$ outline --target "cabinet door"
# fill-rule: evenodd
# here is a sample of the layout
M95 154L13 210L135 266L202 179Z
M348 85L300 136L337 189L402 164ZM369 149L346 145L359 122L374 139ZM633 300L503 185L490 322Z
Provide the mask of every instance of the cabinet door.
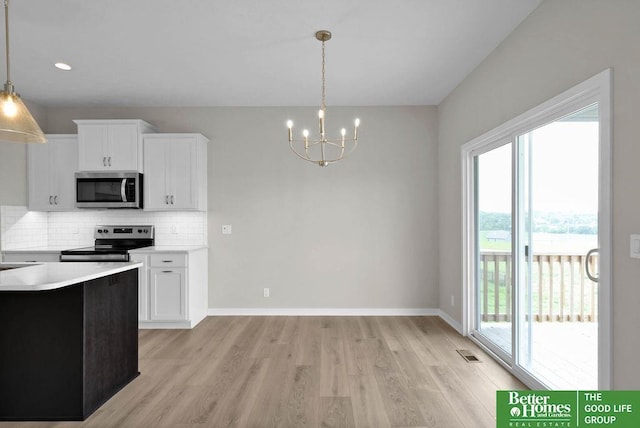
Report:
M45 211L70 211L75 209L75 181L74 174L78 167L78 147L77 138L72 135L47 135L48 142L44 145L30 145L28 149L28 171L29 187L28 204L30 210Z
M105 125L83 125L78 127L79 151L79 170L90 171L96 171L109 170L108 161L108 127Z
M51 144L50 149L50 178L53 198L52 199L51 211L70 211L75 209L75 172L78 168L78 142L75 136L53 138L55 137L51 137L48 144Z
M186 298L185 269L173 269L151 268L149 277L150 285L150 296L151 300L150 311L150 319L156 321L171 321L186 320Z
M196 166L197 146L194 138L177 138L169 143L170 155L168 158L168 166L167 170L170 201L169 209L181 210L186 209L195 209L197 203L196 199L197 165Z
M50 178L50 161L49 157L51 144L49 143L43 145L39 144L30 144L28 147L28 206L30 210L39 211L50 211L53 203L53 197L52 184Z
M131 254L131 260L135 262L140 262L144 264L144 266L138 269L138 317L140 321L145 321L149 320L149 297L148 274L148 256L141 254Z
M110 170L138 170L138 127L134 124L114 124L109 126L109 131L107 157L107 163Z
M168 210L168 205L169 197L166 184L167 178L166 164L167 154L167 145L165 141L151 138L144 140L144 168L145 172L144 181L144 210Z

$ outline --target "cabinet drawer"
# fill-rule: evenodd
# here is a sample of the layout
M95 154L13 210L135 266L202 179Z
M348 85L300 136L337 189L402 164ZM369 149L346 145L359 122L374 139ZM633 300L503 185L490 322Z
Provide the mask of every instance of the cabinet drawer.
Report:
M154 254L150 255L150 267L187 267L187 254L172 254L168 253L166 254Z

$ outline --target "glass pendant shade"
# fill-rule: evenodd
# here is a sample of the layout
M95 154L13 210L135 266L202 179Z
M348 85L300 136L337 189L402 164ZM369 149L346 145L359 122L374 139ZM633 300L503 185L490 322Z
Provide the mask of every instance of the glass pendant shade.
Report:
M15 91L11 79L10 69L9 38L9 0L4 0L5 24L5 37L6 81L3 89L0 93L0 142L29 143L46 143L45 136L33 117L19 96Z
M46 137L30 113L18 94L14 92L7 92L6 90L0 92L0 141L4 142L27 143L46 143Z

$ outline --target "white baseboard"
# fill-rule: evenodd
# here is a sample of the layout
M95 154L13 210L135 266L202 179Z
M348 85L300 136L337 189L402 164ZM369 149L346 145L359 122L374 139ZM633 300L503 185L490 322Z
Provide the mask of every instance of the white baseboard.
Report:
M209 308L208 313L209 316L439 316L441 312L439 309L425 308Z
M451 316L444 311L440 310L438 310L438 314L437 315L454 329L460 334L463 335L463 332L462 325L451 317Z

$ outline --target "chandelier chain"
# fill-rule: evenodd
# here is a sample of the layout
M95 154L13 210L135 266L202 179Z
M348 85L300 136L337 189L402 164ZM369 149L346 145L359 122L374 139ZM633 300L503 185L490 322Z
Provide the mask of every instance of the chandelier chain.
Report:
M324 112L326 109L326 105L325 101L326 97L325 80L325 42L323 39L322 44L322 97L321 108Z

